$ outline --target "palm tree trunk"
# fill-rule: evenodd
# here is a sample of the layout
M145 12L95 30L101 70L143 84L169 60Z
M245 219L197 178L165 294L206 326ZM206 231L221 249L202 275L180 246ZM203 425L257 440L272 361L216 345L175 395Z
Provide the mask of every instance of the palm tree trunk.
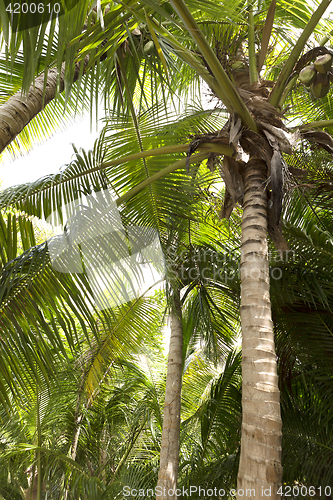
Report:
M81 428L82 415L79 414L80 406L81 393L80 393L77 404L77 407L75 416L74 420L75 424L75 431L71 446L70 453L71 458L74 462L76 459L76 457L79 439ZM67 500L69 493L70 484L72 473L70 473L67 482L67 486L65 487L64 500Z
M57 90L58 69L53 68L48 71L46 86L44 95L44 72L37 77L26 95L19 91L7 100L0 108L0 153L7 147L24 128L39 112L43 110L45 106L55 98ZM63 92L65 87L65 63L63 63L61 69L59 80L59 93ZM73 81L75 82L79 77L80 71L80 63L76 63L75 66ZM88 64L89 58L88 55L83 63L85 68Z
M183 338L183 329L180 297L179 290L175 294L174 303L171 318L171 332L169 348L166 383L162 439L160 455L160 467L157 486L158 488L157 493L162 492L162 495L157 494L157 500L163 499L167 500L176 498L175 492L177 485L179 458L180 436L180 419L181 401Z
M271 314L269 270L267 235L267 198L265 187L267 166L262 160L252 159L246 165L244 207L242 222L241 271L241 310L242 340L242 421L241 452L237 487L239 499L250 496L250 492L245 490L252 490L251 498L274 500L278 498L277 491L282 481L281 450L282 425L280 411L280 397L277 374L277 361L275 351L273 326Z

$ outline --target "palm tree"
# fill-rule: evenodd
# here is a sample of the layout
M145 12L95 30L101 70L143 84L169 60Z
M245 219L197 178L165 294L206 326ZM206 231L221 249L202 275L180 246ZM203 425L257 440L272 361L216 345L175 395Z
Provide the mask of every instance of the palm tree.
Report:
M15 205L34 215L47 217L65 202L75 199L79 175L86 181L94 179L101 185L98 172L105 172L118 196L117 206L129 200L124 213L135 214L133 196L146 188L141 200L154 196L154 182L184 166L206 160L212 169L217 155L225 155L220 167L226 186L226 196L223 214L228 215L237 202L243 204L241 272L241 317L243 337L243 398L242 439L238 489L255 489L258 499L262 488L270 491L274 499L281 484L281 423L276 358L271 315L267 231L281 249L286 249L279 222L282 202L282 173L285 168L281 151L291 153L293 139L282 120L281 107L288 102L288 95L294 89L299 70L317 55L329 51L323 47L300 57L330 2L323 0L312 16L310 11L304 10L300 19L292 8L286 22L303 30L295 43L288 38L279 2L271 2L268 8L253 12L257 5L236 3L232 6L209 3L205 14L189 1L190 11L183 0L171 0L172 10L167 5L145 0L134 5L130 1L104 12L105 29L101 30L100 23L90 23L84 34L77 34L79 22L70 34L73 38L65 55L68 75L74 75L74 59L84 60L89 53L88 69L96 68L95 83L105 85L106 94L112 97L117 127L121 126L120 105L131 118L137 147L126 152L116 144L121 134L103 140L105 145L112 145L112 151L103 159L99 156L89 170L78 162L63 175L43 180L31 190L31 186L10 190L2 194L3 205ZM168 135L152 138L138 122L145 123L145 110L161 96L175 95L175 75L182 75L178 84L179 93L198 77L204 80L222 104L223 111L229 118L222 130L197 134L189 146L185 133L176 135L169 130ZM188 160L180 160L160 169L147 158L165 154L175 155L188 150ZM328 134L306 132L308 125L303 125L303 138L331 148ZM25 88L30 84L37 68L27 64ZM300 106L304 103L304 90L297 85L294 93ZM282 41L288 45L287 57L276 54ZM275 47L269 45L272 33L279 28L282 32L276 38ZM265 62L268 80L260 79L258 75ZM303 107L302 116L305 122L313 107L309 102L308 110ZM322 119L318 124L312 122L311 127L331 125L330 121ZM136 210L142 211L146 202L136 199ZM240 27L233 30L224 24L226 19ZM134 163L134 170L128 171L129 162L141 160L142 164ZM163 202L169 207L175 198L167 200L164 192ZM156 53L148 54L152 47L146 45L152 41ZM63 62L60 55L57 60L58 72ZM324 100L321 109L323 116L327 110ZM74 78L68 77L68 92ZM66 194L57 188L66 184ZM266 24L261 33L260 22ZM196 149L203 150L198 154L192 154ZM241 22L246 15L245 28ZM114 172L115 165L123 166ZM178 481L174 474L173 485ZM325 34L325 22L321 28Z

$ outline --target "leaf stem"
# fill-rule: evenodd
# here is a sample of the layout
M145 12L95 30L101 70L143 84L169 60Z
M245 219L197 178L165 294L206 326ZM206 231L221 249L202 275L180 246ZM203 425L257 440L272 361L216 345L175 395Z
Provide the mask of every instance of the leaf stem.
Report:
M304 124L299 127L298 127L300 131L307 130L314 128L323 128L331 126L333 126L333 119L328 119L330 120L323 120L311 122Z
M294 86L298 78L298 74L297 74L293 76L286 86L280 99L280 100L279 104L281 108L283 104L290 91Z
M258 74L256 62L255 44L254 21L253 9L253 5L251 0L249 0L248 5L248 23L249 21L248 30L248 39L249 61L249 66L250 84L258 83Z
M268 51L269 43L272 32L274 21L276 5L276 0L272 0L269 7L266 18L262 34L261 45L259 57L258 68L258 72L259 74L265 62L266 56Z
M252 117L233 84L226 73L212 48L205 37L183 0L170 0L170 2L180 17L185 27L188 31L193 39L208 65L216 80L218 87L214 86L210 87L224 103L231 113L236 113L241 119L244 125L254 131L258 131L257 127Z
M333 30L331 30L328 34L321 39L319 43L320 46L324 46L330 39L333 35Z
M88 171L88 174L98 170L103 170L109 167L119 165L127 162L144 158L182 152L187 152L190 144L182 144L178 145L166 146L162 147L135 153L104 163L97 167ZM224 154L231 156L233 152L232 148L228 145L215 143L211 142L212 143L206 142L208 143L202 143L198 146L198 150L201 151L213 152L217 153Z
M146 187L150 185L155 181L173 172L178 169L182 168L186 166L186 158L184 158L176 162L161 170L150 177L146 179L128 191L123 195L118 198L115 202L117 206L118 206L132 197ZM191 156L190 163L200 162L208 158L209 154L203 152Z

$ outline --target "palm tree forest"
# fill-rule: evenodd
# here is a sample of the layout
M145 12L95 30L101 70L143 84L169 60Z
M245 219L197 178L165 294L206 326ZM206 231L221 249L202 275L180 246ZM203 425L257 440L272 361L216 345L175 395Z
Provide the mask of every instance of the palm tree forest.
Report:
M330 0L0 0L0 160L19 158L82 115L89 115L92 129L99 124L100 132L91 150L74 143L72 157L53 174L49 169L49 158L45 154L42 177L0 189L0 500L103 500L150 499L285 500L333 500L333 20ZM26 166L33 174L34 164L26 157Z

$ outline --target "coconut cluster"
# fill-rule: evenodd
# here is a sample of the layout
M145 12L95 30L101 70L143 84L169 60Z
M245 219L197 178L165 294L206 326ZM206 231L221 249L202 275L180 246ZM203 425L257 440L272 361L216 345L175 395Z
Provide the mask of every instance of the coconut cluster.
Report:
M321 56L317 57L313 64L307 66L302 69L299 74L299 79L305 86L310 87L315 98L321 98L325 96L329 91L331 81L333 84L333 74L331 70L333 58L330 54L326 54Z

